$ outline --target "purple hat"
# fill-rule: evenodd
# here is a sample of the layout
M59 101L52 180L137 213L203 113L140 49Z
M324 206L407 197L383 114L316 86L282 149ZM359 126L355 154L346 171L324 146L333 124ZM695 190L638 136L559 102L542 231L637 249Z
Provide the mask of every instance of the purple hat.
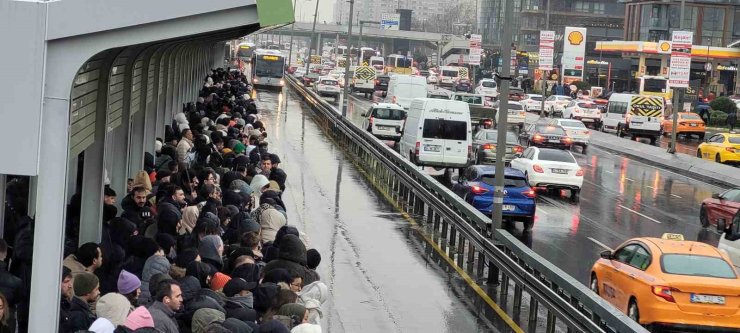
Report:
M119 276L117 285L119 293L126 295L135 291L141 286L141 282L139 278L135 275L125 270L122 270Z

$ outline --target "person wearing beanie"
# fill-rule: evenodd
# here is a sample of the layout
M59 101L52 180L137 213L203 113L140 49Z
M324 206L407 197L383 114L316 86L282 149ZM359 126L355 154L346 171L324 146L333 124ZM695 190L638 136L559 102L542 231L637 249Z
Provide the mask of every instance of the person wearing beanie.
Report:
M238 142L234 145L233 152L238 155L244 154L246 150L246 146L242 143L240 142Z
M139 306L133 311L129 314L125 322L125 327L132 330L136 330L140 328L154 328L154 322L152 317L150 313L145 306Z
M141 293L141 282L139 278L135 275L125 270L121 270L118 280L117 285L119 293L126 297L133 307L138 306L138 299Z
M223 291L227 298L224 307L226 310L228 315L231 310L240 308L251 309L253 308L254 300L253 295L250 290L257 288L257 282L248 282L241 278L232 278L224 287Z
M90 308L90 303L94 303L97 299L99 295L99 280L96 275L86 272L82 272L74 276L73 287L75 297L72 298L68 312L69 324L69 328L71 332L75 332L79 330L87 330L97 318Z
M116 203L117 194L116 194L115 190L114 190L108 186L104 186L104 204L109 205L115 205Z
M121 294L112 292L104 295L97 301L95 309L96 313L99 318L104 318L110 321L115 326L124 325L127 317L132 308L132 307L127 298Z
M224 287L231 279L231 277L227 275L220 272L216 272L213 276L210 281L210 288L214 291L222 291Z

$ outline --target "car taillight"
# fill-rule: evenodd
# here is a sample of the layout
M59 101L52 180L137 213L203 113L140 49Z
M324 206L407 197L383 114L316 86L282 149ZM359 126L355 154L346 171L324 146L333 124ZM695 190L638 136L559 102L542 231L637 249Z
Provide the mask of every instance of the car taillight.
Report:
M415 154L418 158L419 155L420 149L420 142L417 141L415 147Z
M522 192L523 195L529 198L535 198L536 196L536 191L532 188L530 188L526 191Z
M576 176L583 176L584 174L583 169L581 168L579 168L576 173Z
M544 173L544 171L542 167L536 164L533 165L533 170L538 173Z
M533 141L540 141L544 140L544 137L539 134L535 134L533 138Z
M684 122L679 122L679 125L681 126L685 126L688 125Z
M573 140L569 137L563 137L562 140L564 143L571 143L572 141Z
M489 119L487 119L483 121L484 125L489 126L493 124L493 121Z
M253 83L256 83L254 84L258 83L258 79L254 78L253 81Z
M489 143L485 144L482 147L483 150L492 150L496 148L496 146L492 144L487 144Z
M523 151L523 147L521 146L518 146L514 147L515 154L516 153L522 153Z
M736 152L736 149L732 147L726 147L725 150L729 152L733 152L732 153Z
M468 145L468 157L471 157L472 155L472 145Z
M374 81L376 85L380 83L380 81L378 80L376 80Z
M488 192L488 190L482 187L477 185L473 185L471 188L471 192L476 195L483 194Z
M669 302L671 302L675 303L675 299L672 295L672 290L676 289L665 286L652 286L652 291L656 296L660 297Z
M589 135L590 133L590 131L588 130L586 130L584 131L583 132L584 135Z

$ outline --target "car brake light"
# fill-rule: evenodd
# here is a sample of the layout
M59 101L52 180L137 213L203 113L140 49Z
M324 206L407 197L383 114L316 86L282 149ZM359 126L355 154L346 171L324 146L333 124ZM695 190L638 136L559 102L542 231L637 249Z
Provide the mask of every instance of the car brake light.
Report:
M579 177L584 175L583 169L581 168L579 168L576 173L576 176L580 176Z
M533 141L541 141L545 138L543 137L539 134L535 134L533 138Z
M536 164L533 165L533 170L538 173L544 173L544 171L542 167Z
M258 83L258 79L254 78L253 81L253 83L256 83L254 84Z
M672 291L676 289L665 286L653 286L652 288L652 292L657 296L662 298L667 301L675 303L675 299L672 295Z
M681 126L685 126L688 125L684 122L679 122L679 125Z
M493 124L493 121L489 119L485 119L487 120L484 120L484 125L485 125L489 126Z
M487 143L482 146L482 149L487 150L491 150L495 149L496 146L492 144Z
M586 130L584 131L583 132L584 135L589 135L590 133L590 131L588 130Z
M375 83L376 85L380 83L380 81L379 80L375 80Z
M415 147L415 156L417 156L418 158L420 151L420 142L417 141Z
M477 185L473 185L471 188L471 192L474 194L478 195L483 194L488 192L488 190L482 187Z
M535 198L536 196L536 191L532 188L530 188L526 191L522 192L523 195L529 198Z
M562 140L564 143L571 143L572 141L573 140L569 137L563 137Z
M732 153L736 152L736 149L732 147L726 147L725 150L729 152L734 152Z

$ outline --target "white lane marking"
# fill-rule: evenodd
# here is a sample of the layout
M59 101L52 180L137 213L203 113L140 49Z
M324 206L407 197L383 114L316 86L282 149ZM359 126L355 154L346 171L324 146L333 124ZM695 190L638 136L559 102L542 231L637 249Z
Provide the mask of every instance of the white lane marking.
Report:
M602 170L606 173L612 174L615 172L607 170Z
M613 249L597 240L591 237L586 237L590 240L596 244L608 250L613 251Z
M549 215L551 213L549 213L542 208L538 207L536 208L536 212L539 212L537 213L541 212L545 214L545 215Z
M644 186L647 188L654 189L654 187L647 185Z
M630 178L625 177L626 180L633 182L634 180Z
M640 216L650 220L656 223L661 224L662 222L636 211L626 207L625 206L620 204L619 207L620 207L633 213Z
M669 194L672 196L678 198L683 198L681 196L673 194Z

